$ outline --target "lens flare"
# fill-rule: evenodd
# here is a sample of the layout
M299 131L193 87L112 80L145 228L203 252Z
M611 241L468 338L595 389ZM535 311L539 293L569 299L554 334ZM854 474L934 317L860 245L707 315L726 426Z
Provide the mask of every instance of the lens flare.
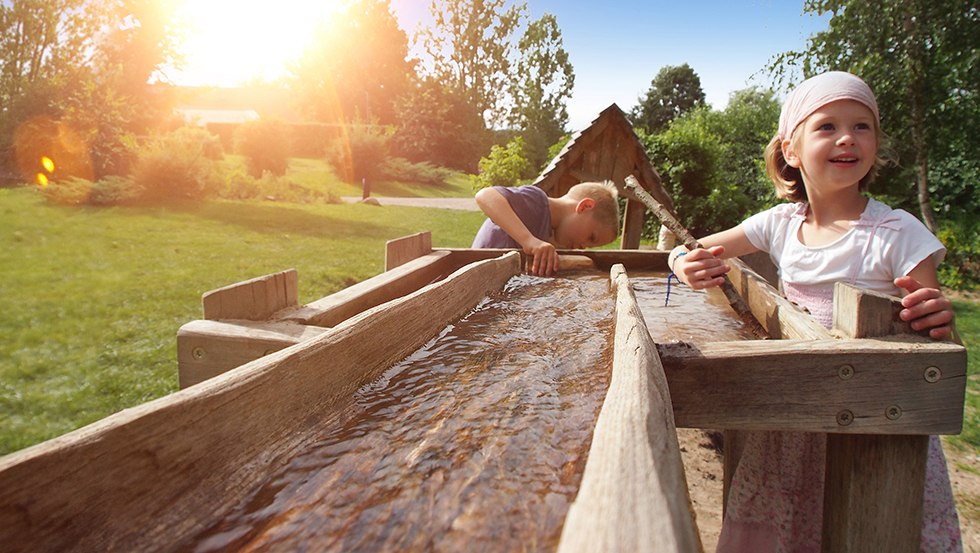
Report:
M44 169L49 173L53 173L55 169L54 163L52 159L46 156L41 156L41 164Z
M47 177L44 173L40 172L36 174L36 179L39 185L43 187L48 186L49 182L48 178Z

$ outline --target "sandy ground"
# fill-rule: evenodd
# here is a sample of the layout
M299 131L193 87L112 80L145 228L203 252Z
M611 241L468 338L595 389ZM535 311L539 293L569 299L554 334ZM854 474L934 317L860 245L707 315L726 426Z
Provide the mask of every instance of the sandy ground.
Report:
M705 552L712 552L716 549L722 518L723 471L720 444L720 433L693 429L678 429L678 439L684 464L687 481ZM977 456L959 452L944 444L944 449L959 514L965 552L980 553L980 460Z

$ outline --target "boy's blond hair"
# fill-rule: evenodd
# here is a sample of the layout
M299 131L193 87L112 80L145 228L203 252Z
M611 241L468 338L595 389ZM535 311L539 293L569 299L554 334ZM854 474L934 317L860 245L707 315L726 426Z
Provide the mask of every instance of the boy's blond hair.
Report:
M607 180L600 182L585 182L574 185L568 191L566 195L576 200L591 198L595 203L592 213L595 220L604 227L612 230L615 236L619 231L619 218L618 189L612 181Z

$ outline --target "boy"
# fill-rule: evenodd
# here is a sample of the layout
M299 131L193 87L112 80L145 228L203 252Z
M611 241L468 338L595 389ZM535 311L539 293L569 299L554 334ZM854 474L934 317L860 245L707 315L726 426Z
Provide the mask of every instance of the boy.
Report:
M610 243L618 236L619 214L616 187L611 181L600 183L590 182L574 185L563 197L551 198L540 188L532 185L516 187L491 187L480 190L475 197L477 204L488 217L474 239L472 248L519 248L532 257L530 272L535 275L548 276L555 274L560 267L556 248L581 249Z

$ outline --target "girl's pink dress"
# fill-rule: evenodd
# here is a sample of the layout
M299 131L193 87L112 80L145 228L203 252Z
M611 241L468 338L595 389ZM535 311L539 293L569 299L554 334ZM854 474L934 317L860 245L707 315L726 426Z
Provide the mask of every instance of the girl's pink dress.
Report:
M806 552L821 553L821 543L826 434L794 432L750 432L747 437L744 451L734 474L717 551L721 553L802 553ZM924 514L920 550L924 552L962 552L960 529L942 447L938 436L931 436L929 442L924 499ZM816 319L829 328L832 321L832 288L784 283L783 288L788 299L807 308ZM790 215L797 217L806 210L800 209ZM881 222L875 220L868 223L877 228Z

